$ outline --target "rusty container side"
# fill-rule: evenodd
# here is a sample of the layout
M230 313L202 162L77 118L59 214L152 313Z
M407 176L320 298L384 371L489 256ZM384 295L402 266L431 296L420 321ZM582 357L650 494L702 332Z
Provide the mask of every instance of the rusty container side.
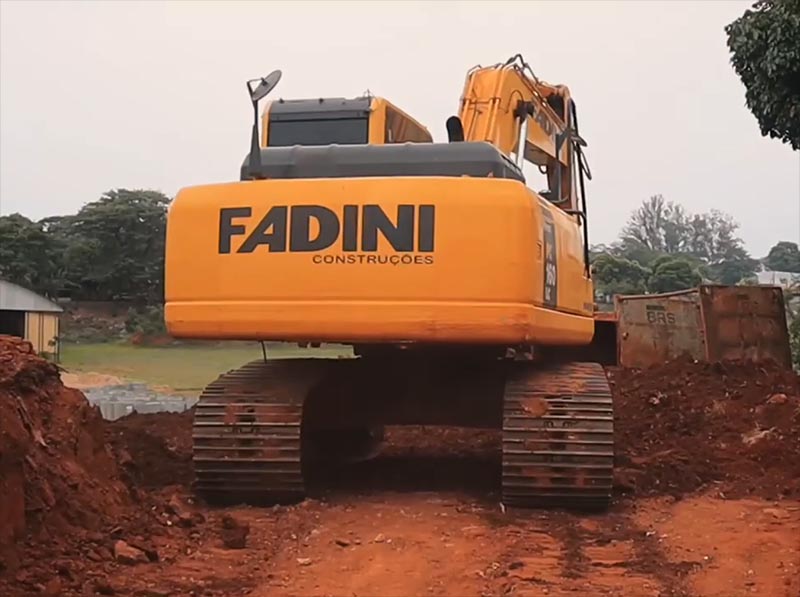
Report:
M687 291L650 295L622 296L617 297L618 330L618 348L619 364L624 367L647 367L686 355L699 360L705 358L705 340L703 332L699 296L697 289Z
M785 367L791 367L791 357L783 294L779 287L761 286L720 286L709 285L700 287L702 314L705 321L708 360L713 361L728 359L746 359L755 361L772 360Z

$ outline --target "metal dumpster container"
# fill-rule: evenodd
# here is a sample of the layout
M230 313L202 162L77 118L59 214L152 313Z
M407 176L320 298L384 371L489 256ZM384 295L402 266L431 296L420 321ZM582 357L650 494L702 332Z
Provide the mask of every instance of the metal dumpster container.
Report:
M620 366L641 368L660 363L685 355L698 360L715 361L726 359L745 359L757 361L771 359L783 366L790 367L791 361L783 296L780 287L703 285L694 289L670 293L616 297L618 358Z
M702 319L700 302L697 289L679 292L648 295L616 296L616 306L618 317L618 356L620 365L627 367L644 367L663 362L685 355L698 359L703 359L705 354L705 339L702 330Z
M699 288L706 340L706 359L712 361L731 359L746 359L755 361L772 360L788 368L792 366L784 297L781 287L751 286L709 286Z

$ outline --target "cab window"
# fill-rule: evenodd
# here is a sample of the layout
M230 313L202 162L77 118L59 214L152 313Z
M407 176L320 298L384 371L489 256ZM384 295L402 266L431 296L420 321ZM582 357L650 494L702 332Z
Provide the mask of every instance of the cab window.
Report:
M368 137L368 120L364 118L347 118L343 119L320 119L273 121L269 122L268 147L282 147L298 145L308 145L313 146L337 144L366 144Z
M419 126L391 106L386 106L386 120L385 143L390 144L395 143L418 142L431 142L432 140L428 132L423 128Z

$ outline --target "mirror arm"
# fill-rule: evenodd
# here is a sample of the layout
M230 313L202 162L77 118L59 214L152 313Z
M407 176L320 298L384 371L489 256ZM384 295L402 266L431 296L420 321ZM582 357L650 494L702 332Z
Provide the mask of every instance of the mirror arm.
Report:
M258 120L258 102L271 92L279 81L282 75L281 70L275 70L267 76L247 81L247 87L250 99L253 106L254 116L251 138L251 144L248 162L248 179L253 180L258 178L261 167L261 150L259 141ZM254 86L254 82L259 84Z
M261 168L261 161L259 137L258 124L258 100L252 100L252 102L254 113L253 115L254 119L252 128L250 154L249 157L249 178L253 180L256 179ZM252 90L248 82L248 89L250 90L252 98Z

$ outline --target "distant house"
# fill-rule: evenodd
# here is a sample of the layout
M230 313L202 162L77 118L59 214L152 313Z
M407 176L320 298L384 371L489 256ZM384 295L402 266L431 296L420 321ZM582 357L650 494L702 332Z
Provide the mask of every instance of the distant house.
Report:
M30 342L37 353L44 356L49 356L58 362L60 355L59 335L60 331L60 316L63 311L61 307L46 298L20 286L4 280L0 280L0 334L18 336Z
M760 271L756 273L758 285L766 285L779 286L783 288L788 288L794 284L800 284L800 273L783 272L775 271Z

